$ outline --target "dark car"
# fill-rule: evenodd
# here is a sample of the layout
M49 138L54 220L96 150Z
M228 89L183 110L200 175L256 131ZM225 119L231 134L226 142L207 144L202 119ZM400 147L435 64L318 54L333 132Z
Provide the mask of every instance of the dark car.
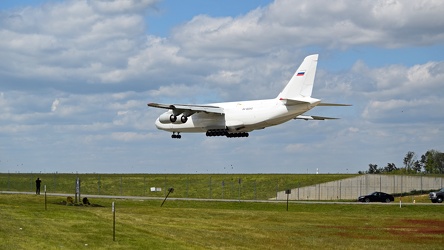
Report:
M367 195L358 197L358 201L363 202L386 202L388 203L394 201L394 197L392 195L382 192L374 192L371 194Z
M429 195L430 200L434 203L442 203L444 199L444 188L441 189L441 190L434 192L430 192Z

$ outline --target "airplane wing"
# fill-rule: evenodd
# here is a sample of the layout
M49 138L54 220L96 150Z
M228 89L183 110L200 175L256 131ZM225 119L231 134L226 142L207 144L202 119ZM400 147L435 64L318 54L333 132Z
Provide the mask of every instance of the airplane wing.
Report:
M340 119L338 118L327 117L317 116L312 116L300 115L293 119L313 120L325 120Z
M182 113L186 112L190 113L203 112L207 113L224 114L224 112L223 108L215 106L203 105L198 105L178 104L167 104L151 103L146 104L151 107L167 109L170 109L174 111L178 111L178 113Z

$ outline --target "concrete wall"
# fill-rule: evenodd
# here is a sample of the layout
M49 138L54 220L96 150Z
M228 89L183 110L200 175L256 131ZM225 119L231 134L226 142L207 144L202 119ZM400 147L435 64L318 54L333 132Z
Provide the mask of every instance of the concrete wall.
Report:
M292 189L288 199L293 200L339 200L344 199L348 200L353 199L357 199L359 196L369 194L375 191L385 192L391 194L409 192L415 190L431 190L440 189L444 184L444 178L440 177L411 176L395 175L377 175L369 174L321 184L299 188ZM284 191L282 191L277 193L277 200L286 200L287 196Z

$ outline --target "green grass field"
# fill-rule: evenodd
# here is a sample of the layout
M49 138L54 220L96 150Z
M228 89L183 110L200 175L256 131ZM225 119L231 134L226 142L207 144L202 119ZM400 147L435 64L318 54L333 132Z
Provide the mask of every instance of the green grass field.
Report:
M91 207L59 205L64 197L47 197L47 211L44 205L44 196L0 194L0 249L76 249L80 248L103 249L320 249L442 249L444 240L443 204L423 205L413 204L405 205L401 208L396 204L358 204L354 205L306 204L291 203L287 212L285 203L176 201L169 200L160 208L161 200L127 200L91 199L92 204L98 204L105 207ZM111 204L114 200L116 205L116 241L113 241L112 218Z

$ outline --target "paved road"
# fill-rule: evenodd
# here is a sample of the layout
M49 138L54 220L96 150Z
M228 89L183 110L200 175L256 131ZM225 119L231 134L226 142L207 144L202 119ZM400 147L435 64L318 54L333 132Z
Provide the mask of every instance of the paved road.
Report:
M188 198L180 198L168 197L168 200L173 200L196 201L207 201L230 202L245 202L268 203L285 203L287 200L249 200L227 199L210 199ZM371 204L390 205L398 205L400 204L395 202L389 203L372 203L350 202L328 201L294 201L290 200L289 203L302 204L338 204L345 205L343 204L354 205L367 205ZM81 197L95 198L114 199L122 199L145 200L163 200L165 197L155 197L133 196L125 196L103 195L98 195L82 194ZM0 191L0 194L14 194L35 195L35 192L28 192L6 191ZM438 203L419 203L403 202L402 205L442 205ZM72 197L76 196L72 194L58 193L47 193L47 196L55 196L66 197L70 196ZM45 193L41 193L42 196Z

